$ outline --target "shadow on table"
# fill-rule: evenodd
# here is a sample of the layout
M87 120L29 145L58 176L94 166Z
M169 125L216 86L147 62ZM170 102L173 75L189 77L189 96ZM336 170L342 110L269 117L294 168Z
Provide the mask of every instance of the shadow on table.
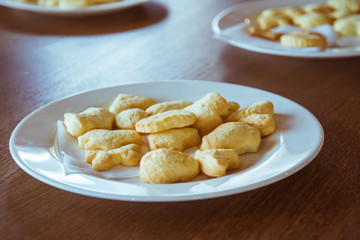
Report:
M146 27L157 23L166 18L168 13L166 8L162 5L158 3L151 2L143 5L127 9L110 14L105 15L77 17L70 17L50 16L26 12L18 10L13 10L2 7L0 7L0 27L9 31L40 35L58 35L62 36L71 35L94 35L111 33L128 31Z

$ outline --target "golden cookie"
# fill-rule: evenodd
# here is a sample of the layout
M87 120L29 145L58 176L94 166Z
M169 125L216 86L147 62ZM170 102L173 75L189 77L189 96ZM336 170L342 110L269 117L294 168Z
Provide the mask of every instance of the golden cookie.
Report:
M149 117L141 120L136 123L135 128L137 132L146 133L153 133L162 131L175 128L181 128L193 124L196 120L196 116L192 112L184 110L171 110L166 112L156 114Z
M280 41L281 45L289 47L318 47L325 48L327 45L327 41L325 37L318 33L309 32L305 31L294 31L296 32L291 32L283 35L280 37Z
M131 166L135 166L139 165L141 157L140 150L140 146L136 144L129 144L116 149L106 150L86 150L85 158L87 162L92 164L92 168L97 171L104 171L108 170L117 165Z
M222 123L222 118L220 117L228 112L228 103L226 99L222 97L219 93L213 92L206 95L201 99L197 101L193 104L183 109L192 112L196 115L196 122L192 126L197 129L198 129L201 136L206 135Z
M200 149L202 150L223 148L224 149L235 149L239 155L248 152L257 152L261 142L261 138L260 133L258 129L247 124L240 122L231 122L222 124L209 134L203 137L202 142Z
M265 16L261 15L257 18L257 22L259 26L262 30L268 30L275 27L283 25L287 25L291 24L291 20L288 17L280 15L278 16Z
M276 128L276 124L273 117L274 113L274 109L273 104L269 101L261 101L250 105L243 109L236 111L228 116L226 119L227 122L242 122L250 125L257 128L260 132L261 136L266 136L274 132Z
M178 100L176 101L171 101L158 103L153 105L146 109L146 112L150 115L154 115L158 113L165 112L171 110L179 110L183 109L188 106L192 104L192 102L182 100Z
M331 19L335 20L339 19L344 18L353 14L352 11L345 9L338 9L333 11L329 13L328 14L328 15Z
M232 149L212 149L208 150L203 150L205 151L196 150L194 158L199 161L201 171L207 175L213 177L217 177L226 176L226 170L236 169L240 167L240 161L236 150Z
M117 114L125 110L135 108L139 108L144 110L153 105L157 102L151 98L142 96L138 96L130 94L119 94L116 98L111 105L109 109L112 113Z
M189 155L185 153L178 151L167 149L159 149L146 153L142 158L140 164L140 179L148 183L159 184L172 183L180 181L182 182L187 181L197 176L200 171L199 166L199 162Z
M334 8L331 6L327 4L323 3L311 3L303 6L303 10L308 13L312 12L325 13L325 14L330 12L334 11Z
M360 14L355 14L335 21L333 26L335 31L344 36L352 36L359 35L360 37L360 32L358 31L358 27L360 24Z
M171 129L163 131L156 133L149 134L147 138L148 138L150 149L153 150L161 148L165 148L174 150L181 151L187 148L195 146L201 143L201 140L197 129L191 128L186 127L186 128Z
M64 124L67 130L72 136L76 137L80 136L89 131L95 129L111 129L114 121L115 115L112 113L102 108L92 107L78 114L70 113L64 113Z
M128 109L123 111L116 115L116 125L121 129L135 129L135 124L140 120L145 118L149 116L149 114L143 110L138 108L133 108L135 109Z
M344 9L349 10L355 13L360 11L360 0L328 0L328 4L336 9Z
M301 7L297 6L287 6L285 7L279 8L279 9L281 13L282 14L293 20L295 18L304 14L305 12Z
M331 20L326 14L315 12L310 12L295 18L294 21L295 25L297 25L305 29L314 27L325 24L331 24Z
M133 143L137 144L141 144L142 139L140 134L133 130L111 130L95 129L97 130L92 130L79 137L78 141L80 148L88 150L108 150L118 148L122 146L127 145Z

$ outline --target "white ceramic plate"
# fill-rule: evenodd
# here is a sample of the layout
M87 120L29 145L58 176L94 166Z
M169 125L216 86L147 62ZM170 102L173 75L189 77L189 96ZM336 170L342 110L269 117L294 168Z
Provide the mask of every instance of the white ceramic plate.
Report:
M328 48L324 51L315 51L314 48L292 48L282 46L279 42L262 39L257 37L253 37L248 34L246 30L246 25L244 22L245 18L252 19L263 10L269 8L273 8L287 6L300 6L309 3L327 3L323 0L270 0L268 1L253 1L239 4L224 10L215 16L212 22L212 27L215 37L237 47L247 50L260 53L283 56L309 58L339 58L360 56L360 39L355 37L340 38L334 47Z
M13 132L10 141L10 151L17 164L26 172L37 179L55 187L68 191L89 196L109 199L135 201L179 201L212 198L239 193L270 184L280 180L300 170L316 157L322 146L324 137L323 130L319 122L309 111L292 101L280 96L265 91L244 86L217 82L181 80L171 80L154 82L128 84L90 91L74 95L49 104L35 111L20 122ZM231 172L226 176L218 178L208 178L201 174L191 182L157 185L144 183L137 177L118 180L113 180L82 174L65 175L62 163L56 160L49 150L53 145L56 132L56 120L63 120L64 112L79 112L91 106L102 106L109 103L120 93L128 93L151 97L158 101L165 101L181 99L195 101L212 91L218 92L228 100L236 101L244 107L257 101L266 100L272 101L275 107L275 119L277 123L277 129L275 133L262 139L259 152L241 155L242 168Z
M99 15L118 11L122 10L149 2L150 0L125 0L117 2L90 6L82 7L62 7L64 8L56 7L48 7L40 6L32 4L23 3L10 0L1 0L0 5L15 9L37 13L42 14L48 15L65 16L82 16Z

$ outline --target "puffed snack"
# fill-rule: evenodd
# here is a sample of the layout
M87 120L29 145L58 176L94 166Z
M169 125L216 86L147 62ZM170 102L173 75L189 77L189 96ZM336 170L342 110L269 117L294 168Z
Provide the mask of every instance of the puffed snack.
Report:
M310 32L302 30L298 31L296 31L287 33L283 35L280 37L280 41L281 45L289 47L315 47L326 48L327 44L327 42L326 38L322 35L318 33Z
M122 165L130 167L131 166L135 166L139 165L141 158L141 153L140 155L141 147L137 144L129 144L119 148L108 150L86 150L85 158L88 163L92 164L92 168L97 171L106 171L112 168L117 165Z
M360 0L328 0L328 4L336 9L344 9L349 10L355 13L360 11Z
M72 113L64 113L64 124L68 133L75 137L78 137L91 130L96 129L111 129L115 118L114 114L102 108L98 107L91 107L78 114Z
M189 181L195 177L200 173L199 162L191 156L185 153L178 151L167 149L156 149L158 150L151 151L145 154L142 158L140 162L140 179L148 183L157 184L172 183L180 181L181 182Z
M331 24L331 19L325 14L317 12L310 12L305 14L304 14L297 17L294 20L295 25L297 25L305 29L314 27L325 24Z
M129 109L135 108L139 108L144 110L151 106L155 104L157 102L153 99L148 97L142 96L138 96L130 94L119 94L115 99L110 106L109 110L116 115L122 111Z
M193 103L188 101L182 100L176 100L174 101L170 101L158 103L153 105L146 109L146 112L150 115L154 115L158 113L165 112L171 110L181 110L188 106L192 104Z
M360 14L355 14L339 19L334 22L334 30L339 33L343 36L356 36L356 35L360 36Z
M142 139L140 134L133 130L113 130L95 129L97 130L92 130L79 137L78 141L80 148L88 150L108 150L118 148L122 146L127 145L133 143L141 145Z
M213 131L209 134L203 137L201 147L200 145L200 150L215 149L220 149L218 148L227 149L235 149L238 155L248 152L257 152L259 148L261 141L261 137L260 133L258 129L247 124L240 122L231 122L227 123L224 123L219 126Z
M226 122L243 122L257 128L260 132L261 136L266 136L274 132L276 128L276 123L274 119L274 107L271 101L261 101L252 104L246 107L231 114L226 118Z
M149 144L151 150L153 150L161 148L165 148L174 150L181 151L187 148L195 146L201 143L201 140L197 129L193 128L185 127L186 128L171 129L163 131L156 133L149 134L147 137Z
M210 149L205 151L197 150L195 154L194 158L199 161L200 165L200 170L208 176L213 177L218 177L225 176L227 170L235 169L240 167L240 161L236 150L232 149Z
M136 131L142 133L153 133L162 131L174 128L180 128L191 125L196 121L196 116L192 112L184 110L172 110L160 113L159 113L143 119L137 122L135 126Z
M221 116L226 114L228 111L228 103L226 99L222 97L219 93L215 92L211 92L206 95L201 99L197 101L191 105L183 109L192 112L196 115L196 122L191 126L199 130L199 135L203 136L207 134L213 130L223 122Z
M132 108L134 109L129 109L122 111L116 115L115 122L116 120L116 126L121 129L135 129L135 124L140 120L145 118L149 116L149 114L143 110L138 108Z

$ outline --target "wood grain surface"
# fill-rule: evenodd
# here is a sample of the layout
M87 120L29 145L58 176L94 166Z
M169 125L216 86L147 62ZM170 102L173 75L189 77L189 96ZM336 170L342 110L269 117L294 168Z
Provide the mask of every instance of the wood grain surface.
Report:
M332 59L307 59L273 56L249 52L226 44L213 38L211 22L216 14L226 8L244 1L236 0L156 0L143 5L109 15L89 17L56 17L41 15L0 7L0 233L1 239L339 239L360 239L360 154L360 58ZM197 201L162 203L145 203L107 200L83 196L61 190L48 185L30 176L17 166L9 152L9 139L13 130L22 119L41 106L76 92L136 81L152 81L165 79L195 79L233 83L263 89L291 99L311 111L321 121L325 134L325 142L319 155L307 166L295 174L279 182L252 191L225 197Z

